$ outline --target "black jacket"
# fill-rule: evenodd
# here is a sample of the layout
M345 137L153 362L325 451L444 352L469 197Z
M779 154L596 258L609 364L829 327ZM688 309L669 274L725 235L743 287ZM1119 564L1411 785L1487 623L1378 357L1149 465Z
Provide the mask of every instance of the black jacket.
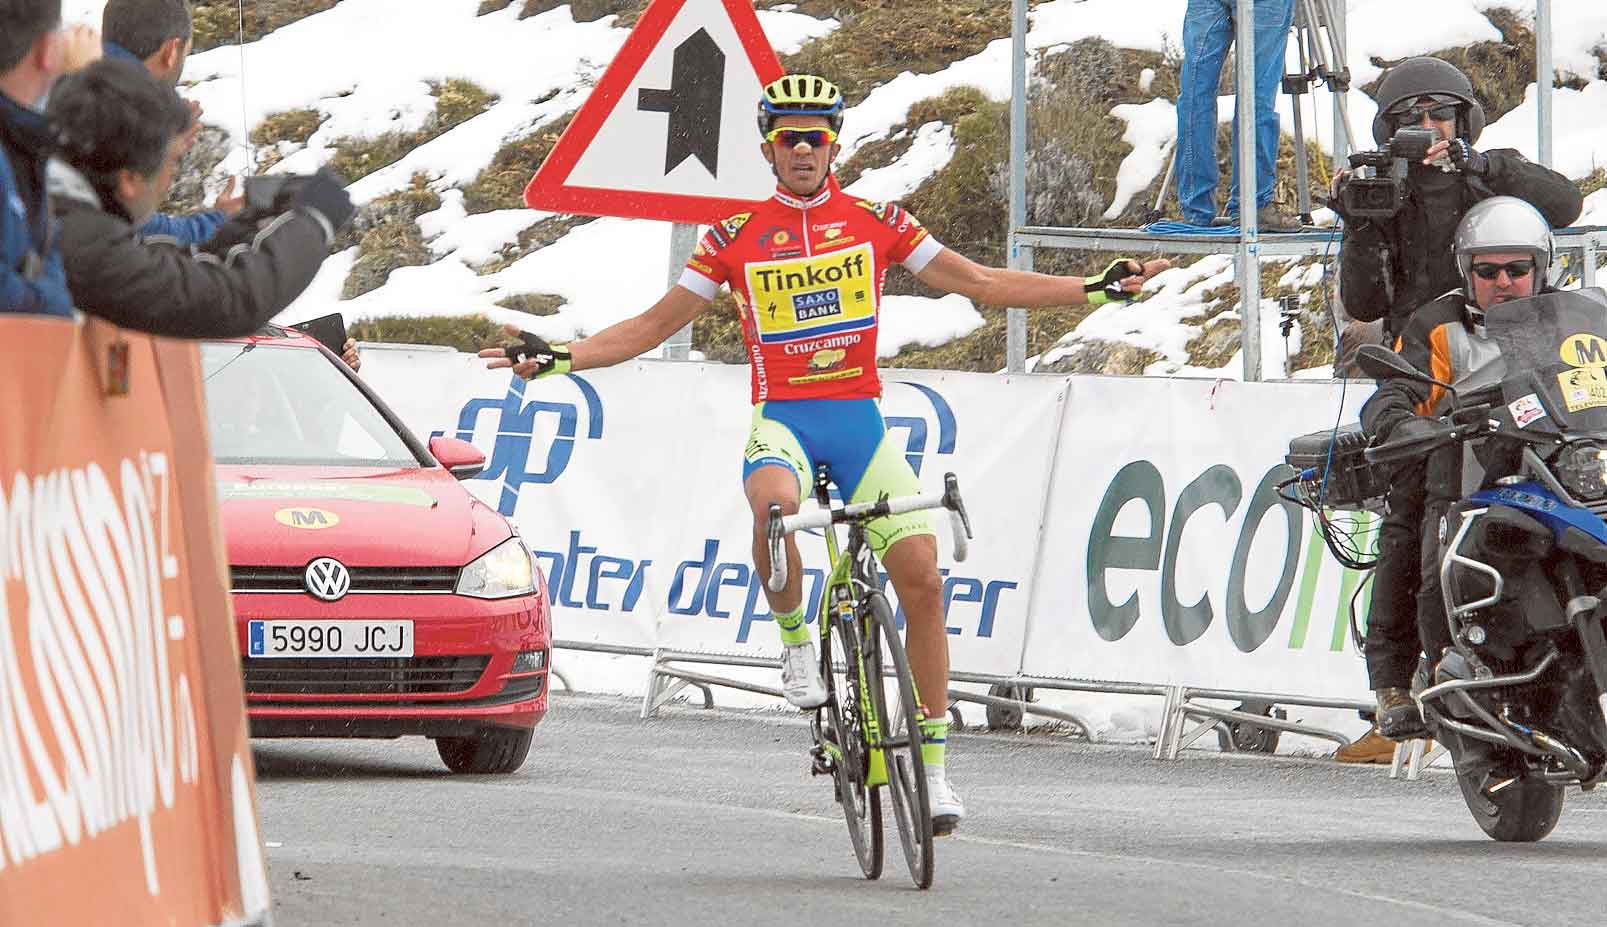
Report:
M1493 195L1514 195L1534 205L1555 229L1576 221L1584 203L1579 189L1564 175L1526 160L1513 148L1484 151L1490 165L1484 177L1445 172L1433 167L1413 164L1409 177L1407 202L1399 213L1387 220L1360 219L1346 223L1340 254L1340 295L1346 314L1365 323L1385 318L1392 334L1400 335L1411 313L1441 294L1462 287L1452 247L1456 227L1472 205Z
M185 246L165 237L141 238L118 203L102 198L84 176L61 161L52 161L48 177L51 205L61 229L61 246L68 288L78 309L132 330L177 337L235 337L255 332L292 302L312 281L326 256L334 233L328 221L314 210L301 208L278 215L265 223L243 215L228 222L203 246Z

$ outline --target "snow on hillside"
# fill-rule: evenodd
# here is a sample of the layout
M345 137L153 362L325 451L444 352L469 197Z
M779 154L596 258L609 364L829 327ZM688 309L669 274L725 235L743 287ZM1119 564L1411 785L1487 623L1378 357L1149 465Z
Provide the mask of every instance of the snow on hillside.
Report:
M518 209L468 216L458 189L474 178L502 145L575 109L629 33L611 18L577 23L566 6L519 20L520 4L477 17L478 0L343 0L337 5L241 47L222 47L191 57L184 92L204 105L207 121L229 132L236 146L209 181L213 189L252 164L247 131L269 114L301 108L316 110L324 120L304 145L284 144L274 171L310 171L332 157L334 139L418 129L435 109L429 81L464 77L499 97L488 109L352 185L354 197L363 202L404 188L416 173L427 176L443 205L417 220L436 263L393 270L385 285L336 307L350 320L382 315L487 313L555 338L575 338L640 310L661 294L670 276L667 224L612 219L590 222L495 274L476 271L545 213ZM1201 293L1232 281L1231 264L1213 258L1152 280L1145 302L1097 310L1043 359L1046 363L1084 339L1125 340L1162 356L1147 373L1237 375L1237 359L1211 372L1188 368L1186 345L1202 328L1185 320L1202 314ZM1586 85L1556 92L1555 166L1576 179L1607 163L1607 81L1597 79L1596 49L1607 44L1607 2L1555 3L1556 65ZM1491 0L1348 0L1350 59L1357 87L1378 76L1372 61L1501 38L1481 9L1499 5ZM1051 52L1087 36L1102 36L1122 47L1177 53L1185 0L1044 0L1032 10L1028 47ZM967 84L1000 101L1009 95L1010 42L1002 38L936 74L904 74L878 87L846 115L843 157L901 125L911 104ZM1169 160L1175 114L1169 99L1115 107L1133 150L1121 166L1111 216L1155 181ZM981 320L966 300L890 299L883 354L889 356L902 344L936 345L974 330ZM894 164L866 172L850 190L873 199L904 197L947 163L954 150L952 127L933 123L916 128L913 144ZM766 34L779 53L792 52L839 26L784 7L758 13ZM355 257L355 249L330 258L313 287L282 319L290 322L330 311ZM1487 129L1482 146L1510 146L1536 157L1534 86L1526 102ZM537 317L496 306L500 298L523 293L552 293L566 300L556 315ZM1322 89L1308 99L1308 135L1332 150L1330 100ZM1283 351L1274 303L1262 310L1269 375L1281 370ZM1346 98L1359 143L1369 146L1373 103L1354 89ZM68 18L98 22L100 1L67 0ZM1607 222L1607 199L1591 196L1583 222ZM1288 96L1279 96L1285 131L1293 128ZM1219 115L1232 119L1233 97L1222 97ZM1298 327L1288 351L1299 351Z

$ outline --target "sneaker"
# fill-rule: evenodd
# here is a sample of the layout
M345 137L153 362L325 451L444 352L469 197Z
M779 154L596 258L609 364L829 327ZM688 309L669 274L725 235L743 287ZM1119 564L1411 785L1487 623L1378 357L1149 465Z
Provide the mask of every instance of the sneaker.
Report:
M1376 728L1371 728L1366 734L1357 740L1339 749L1335 754L1335 758L1339 763L1360 764L1390 764L1393 760L1396 743L1382 736Z
M1428 732L1418 706L1406 689L1397 687L1378 689L1375 693L1377 705L1375 716L1378 731L1384 737L1397 741L1409 740L1426 736Z
M819 671L819 666L813 642L806 642L802 644L784 646L782 661L782 689L787 702L801 709L815 709L827 702L827 693Z
M925 772L933 831L935 837L947 836L953 833L965 814L963 803L946 779L946 767L937 765L925 766Z

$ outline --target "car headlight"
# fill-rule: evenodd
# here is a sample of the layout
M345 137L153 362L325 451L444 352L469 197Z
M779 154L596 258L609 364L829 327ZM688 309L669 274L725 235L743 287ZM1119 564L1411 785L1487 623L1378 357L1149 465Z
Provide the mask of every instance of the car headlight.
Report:
M1577 442L1564 447L1553 463L1553 469L1558 479L1571 495L1582 501L1594 501L1607 495L1607 449L1593 442Z
M531 555L518 537L509 539L464 567L460 574L456 589L457 594L486 599L496 599L532 594L535 590L535 572Z

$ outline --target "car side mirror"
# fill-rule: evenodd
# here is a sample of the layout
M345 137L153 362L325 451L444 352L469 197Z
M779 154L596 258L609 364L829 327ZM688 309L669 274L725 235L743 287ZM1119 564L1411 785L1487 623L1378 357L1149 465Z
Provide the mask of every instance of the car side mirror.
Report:
M438 436L430 439L428 447L432 456L458 480L466 480L475 477L485 469L486 457L478 448L468 442L455 438Z

